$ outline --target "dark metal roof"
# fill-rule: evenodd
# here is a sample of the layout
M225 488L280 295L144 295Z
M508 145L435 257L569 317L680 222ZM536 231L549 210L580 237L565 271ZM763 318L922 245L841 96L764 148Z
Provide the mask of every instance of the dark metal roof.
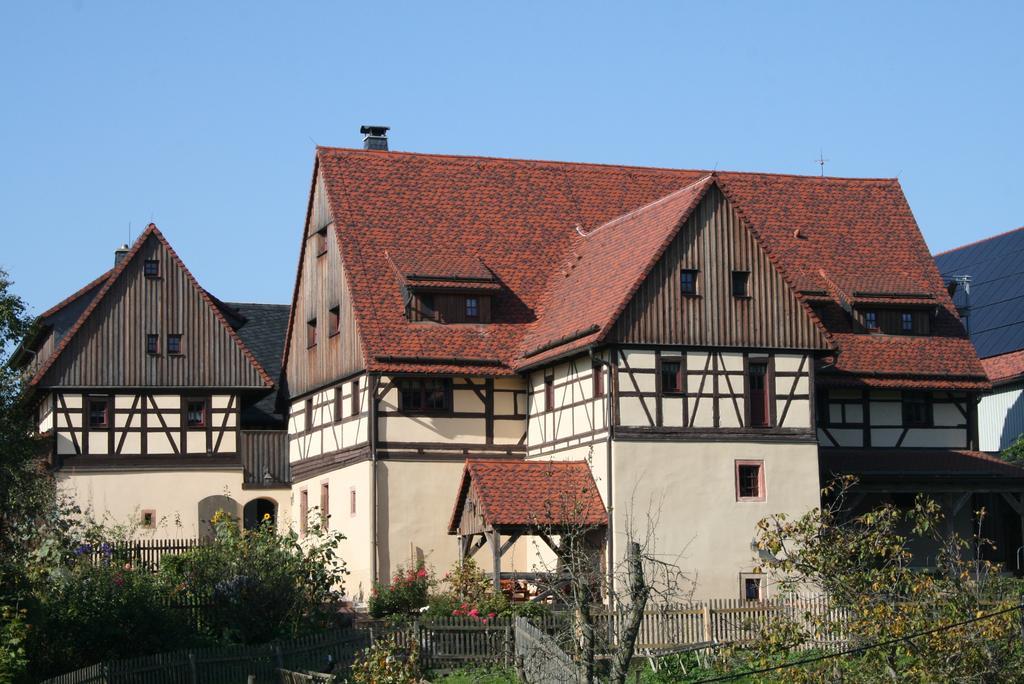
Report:
M948 282L953 276L966 275L971 277L969 302L970 306L966 321L969 333L980 357L984 358L1024 349L1024 227L936 255L935 259L940 272ZM969 303L963 289L958 288L953 298L956 305L962 307Z
M1024 468L983 452L951 449L867 448L824 448L819 450L820 466L826 480L836 475L855 475L862 481L881 479L897 479L905 481L921 478L930 479L953 479L957 480L994 478L1002 480L1015 479L1024 481Z
M236 329L237 334L263 367L271 378L279 385L281 373L281 364L290 308L288 305L243 303L223 303L234 315L232 322L238 321L240 325ZM282 428L286 425L277 403L277 389L251 405L244 405L241 417L242 428Z

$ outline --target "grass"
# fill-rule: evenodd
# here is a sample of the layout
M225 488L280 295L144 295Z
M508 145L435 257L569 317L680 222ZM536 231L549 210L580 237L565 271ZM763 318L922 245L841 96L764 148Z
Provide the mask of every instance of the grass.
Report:
M514 670L500 667L476 667L461 669L450 673L442 677L432 678L432 682L448 684L516 684L517 680Z

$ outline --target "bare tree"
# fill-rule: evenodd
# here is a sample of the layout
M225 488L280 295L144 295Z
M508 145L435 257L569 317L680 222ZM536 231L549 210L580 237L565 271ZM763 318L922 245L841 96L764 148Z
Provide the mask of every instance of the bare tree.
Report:
M694 583L677 565L685 549L674 555L660 555L656 549L656 533L660 516L660 504L645 512L641 526L634 515L636 492L623 519L627 553L619 560L605 558L604 547L611 532L606 525L594 523L593 498L580 491L560 492L550 498L542 515L537 516L536 532L540 575L539 586L541 595L550 595L558 603L566 606L571 617L569 626L561 641L571 643L578 681L587 683L595 681L597 657L601 651L612 651L609 681L620 684L626 681L645 612L652 602L663 605L688 599L692 594ZM601 630L595 618L599 612L607 612L606 629ZM540 542L549 548L554 559L545 562Z

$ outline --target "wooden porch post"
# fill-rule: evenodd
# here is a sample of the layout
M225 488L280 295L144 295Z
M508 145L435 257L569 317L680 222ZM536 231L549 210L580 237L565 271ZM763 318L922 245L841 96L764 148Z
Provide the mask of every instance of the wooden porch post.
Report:
M500 581L501 569L501 560L500 533L493 530L486 533L491 548L493 568L493 582L496 591L500 591L501 587Z

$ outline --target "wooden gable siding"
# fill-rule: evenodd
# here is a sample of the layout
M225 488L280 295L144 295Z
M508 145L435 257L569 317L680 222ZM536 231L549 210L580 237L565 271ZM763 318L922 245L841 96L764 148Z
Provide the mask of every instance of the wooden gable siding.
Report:
M300 395L331 381L363 370L365 366L351 299L345 280L344 269L322 180L318 175L315 183L308 224L305 233L305 243L294 305L286 371L289 393L293 396ZM307 347L307 324L314 318L317 322L317 345L311 348ZM333 336L329 334L330 311L334 306L339 308L339 333ZM319 254L317 232L327 228L327 254Z
M50 368L41 384L52 387L241 387L266 388L263 379L189 278L155 236L150 235ZM167 337L171 334L182 334L182 355L167 355ZM159 278L145 278L144 263L148 260L159 261ZM146 353L146 336L156 334L159 340L159 354L151 355Z
M621 314L610 336L611 340L626 343L763 348L808 349L828 348L823 336L775 267L717 187L712 187L708 192ZM732 274L734 270L749 271L748 299L735 298L732 293ZM697 296L684 296L681 292L680 273L683 269L697 269Z

